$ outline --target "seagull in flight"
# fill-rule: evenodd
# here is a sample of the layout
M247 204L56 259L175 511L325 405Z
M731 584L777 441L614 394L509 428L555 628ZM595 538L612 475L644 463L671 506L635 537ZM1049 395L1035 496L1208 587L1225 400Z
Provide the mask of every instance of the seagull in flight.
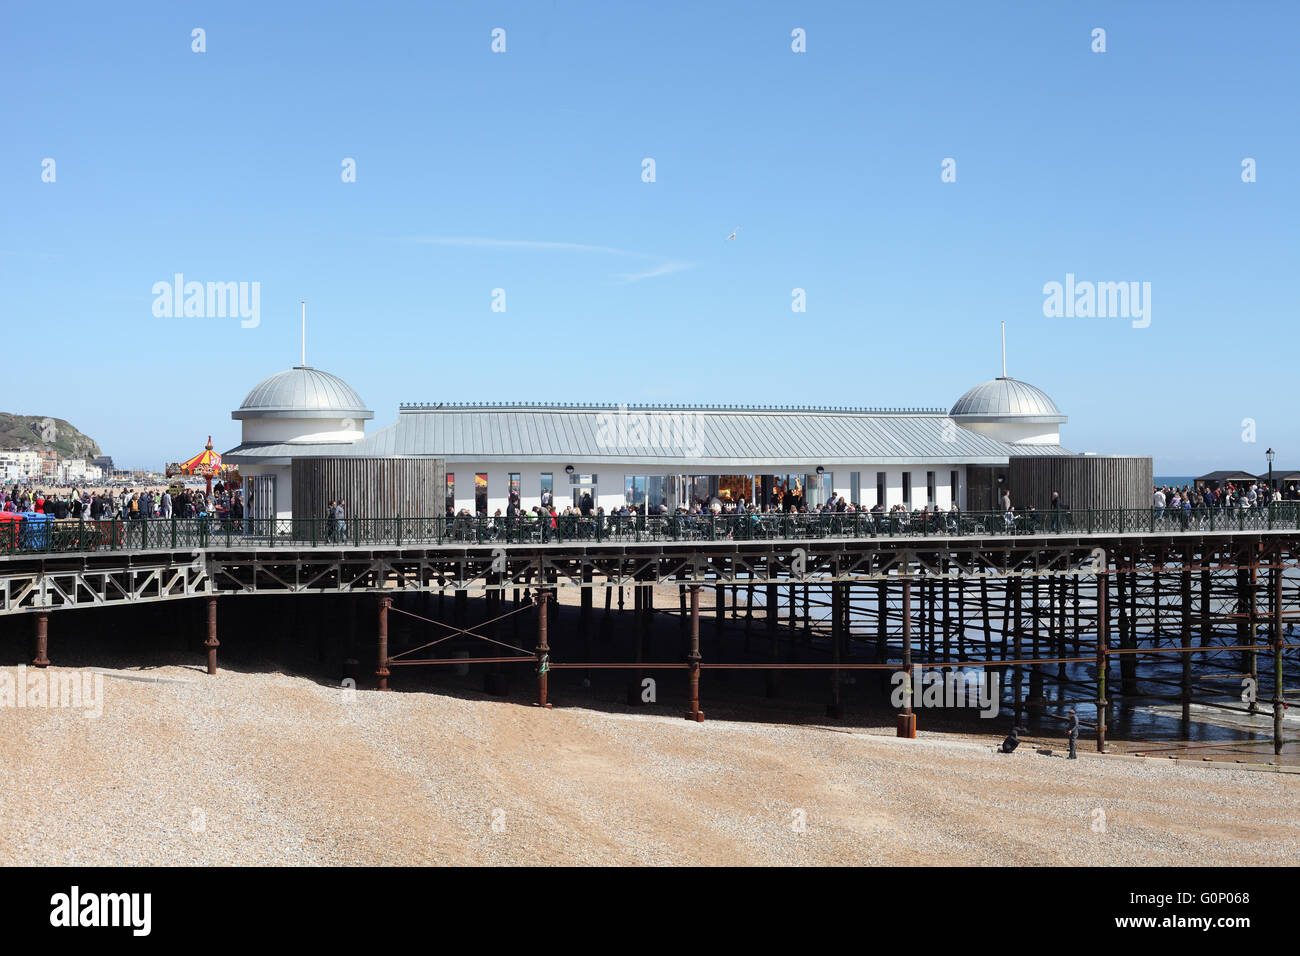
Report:
M726 239L731 240L735 240L739 231L740 227L737 227L731 234L726 237Z

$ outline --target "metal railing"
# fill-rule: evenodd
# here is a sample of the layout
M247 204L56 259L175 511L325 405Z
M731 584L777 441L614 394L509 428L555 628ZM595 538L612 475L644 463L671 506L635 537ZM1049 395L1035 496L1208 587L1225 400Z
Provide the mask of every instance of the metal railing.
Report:
M532 517L474 517L306 519L232 519L228 517L111 519L100 520L28 518L0 522L0 555L232 547L388 547L442 545L550 544L618 542L745 541L919 537L1200 533L1233 531L1300 530L1300 502L1284 502L1257 508L1146 509L1002 512L853 512L790 514L559 515L549 522Z

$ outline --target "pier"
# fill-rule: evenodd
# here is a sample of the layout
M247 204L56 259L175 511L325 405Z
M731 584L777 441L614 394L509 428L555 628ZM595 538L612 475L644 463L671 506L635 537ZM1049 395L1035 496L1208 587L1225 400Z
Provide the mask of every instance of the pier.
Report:
M13 541L0 558L0 625L11 638L29 617L33 666L57 664L59 632L76 609L190 601L203 604L194 642L216 673L220 607L247 601L238 618L256 632L258 597L276 595L348 605L324 639L371 644L359 677L380 690L400 685L403 669L422 666L480 666L489 690L510 672L537 681L537 704L549 705L547 674L567 670L628 672L630 692L648 674L685 685L688 719L703 720L702 671L764 671L770 696L779 697L781 672L824 671L827 716L844 715L844 682L857 672L980 671L998 674L1003 712L1022 718L1076 705L1099 750L1105 750L1109 716L1117 703L1177 704L1186 723L1194 706L1273 717L1273 753L1281 753L1286 690L1299 669L1287 625L1300 615L1300 529L1291 510L1267 514L1201 515L1184 531L1182 518L1142 512L1074 515L1060 531L1011 527L997 514L964 514L953 526L888 525L860 516L716 516L696 521L577 518L544 529L483 519L407 519L349 523L343 528L296 520L218 528L202 522L128 521L107 528L51 527L44 538ZM592 641L597 618L632 597L635 637L629 649ZM412 648L392 648L387 627L396 614L422 635ZM679 647L651 638L655 617L677 616L683 637ZM576 627L547 626L560 595L574 595ZM917 718L909 699L898 715L899 734L914 735ZM466 607L473 597L483 620L469 623Z

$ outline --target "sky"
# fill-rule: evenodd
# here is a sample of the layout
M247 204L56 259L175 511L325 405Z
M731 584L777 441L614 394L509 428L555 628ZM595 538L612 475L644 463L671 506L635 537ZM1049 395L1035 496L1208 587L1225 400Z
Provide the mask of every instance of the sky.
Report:
M240 441L231 413L257 381L300 362L300 299L308 303L307 363L345 378L375 412L372 430L395 420L399 401L572 401L949 407L966 389L1001 373L999 323L1006 322L1008 374L1043 388L1069 417L1061 441L1076 452L1153 455L1156 475L1197 474L1225 466L1264 471L1264 448L1276 448L1278 468L1300 468L1294 381L1300 210L1299 3L1141 3L586 2L162 3L40 5L3 0L0 24L0 315L10 353L0 375L0 411L62 417L96 439L119 466L158 468L198 452L210 432L219 451ZM176 273L190 281L258 284L258 316L155 315ZM1146 317L1045 315L1046 285L1138 282Z

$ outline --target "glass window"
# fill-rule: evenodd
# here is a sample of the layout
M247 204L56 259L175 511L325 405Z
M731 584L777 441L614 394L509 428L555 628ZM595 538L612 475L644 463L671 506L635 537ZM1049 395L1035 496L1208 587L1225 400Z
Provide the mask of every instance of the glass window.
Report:
M541 473L540 478L540 499L542 503L549 503L553 502L553 473Z
M488 477L486 473L479 473L475 475L475 510L478 515L486 515L488 507Z
M860 504L861 498L860 478L862 473L855 471L850 474L850 502L856 506Z
M625 500L628 508L638 508L644 505L646 496L647 476L625 476Z
M753 501L752 477L744 475L722 475L717 478L718 495L724 507L737 504L742 500Z
M649 504L652 509L658 509L668 505L668 478L664 476L648 476L647 493Z
M455 477L453 472L448 472L446 476L446 513L450 515L454 514L455 508Z
M876 504L882 507L886 504L886 472L876 472Z
M936 472L932 471L927 471L927 505L934 505L936 502Z
M959 473L956 469L950 472L950 499L952 504L957 504L959 501Z
M912 499L912 476L910 471L905 471L902 476L903 500L903 505L910 510Z
M508 498L515 502L519 501L521 493L521 478L520 473L508 473Z

